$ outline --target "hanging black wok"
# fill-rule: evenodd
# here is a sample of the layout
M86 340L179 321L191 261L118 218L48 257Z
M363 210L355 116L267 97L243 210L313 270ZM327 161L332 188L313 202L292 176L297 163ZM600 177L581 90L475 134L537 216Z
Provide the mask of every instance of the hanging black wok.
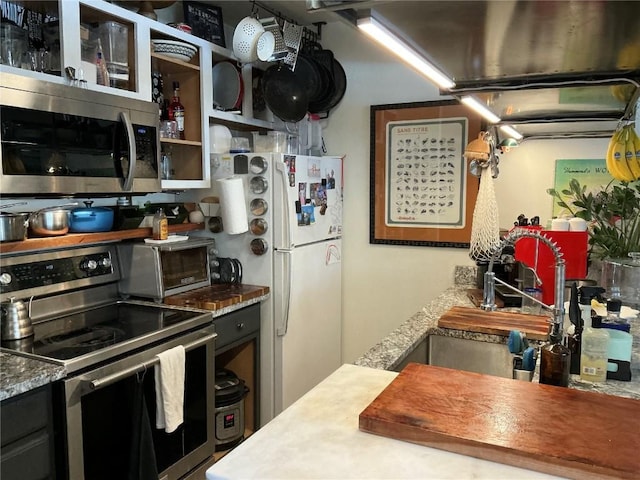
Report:
M270 67L265 71L262 78L263 94L266 103L269 108L277 117L286 122L298 122L304 118L308 110L309 101L307 92L305 87L296 74L283 64L278 64Z

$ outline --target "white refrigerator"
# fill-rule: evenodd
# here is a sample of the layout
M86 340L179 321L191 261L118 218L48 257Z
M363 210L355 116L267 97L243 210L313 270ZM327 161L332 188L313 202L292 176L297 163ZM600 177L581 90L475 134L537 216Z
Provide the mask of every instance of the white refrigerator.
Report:
M213 233L220 256L238 258L243 266L243 284L269 285L271 294L261 307L262 320L260 366L261 370L261 424L265 423L294 402L341 365L342 307L341 294L343 178L342 157L316 157L270 153L217 155L212 161L213 196L218 193L217 179L234 176L243 178L249 231L239 234Z

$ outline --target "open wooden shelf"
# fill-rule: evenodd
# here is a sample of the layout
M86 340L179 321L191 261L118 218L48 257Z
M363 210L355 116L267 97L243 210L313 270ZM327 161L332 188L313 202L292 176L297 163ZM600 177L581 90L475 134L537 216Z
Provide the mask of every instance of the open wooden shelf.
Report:
M0 254L4 255L13 253L73 246L134 239L152 237L152 228L137 228L135 229L114 231L95 233L70 233L65 235L48 237L31 238L21 241L0 243ZM179 233L205 229L203 224L182 223L184 224L169 225L169 233Z

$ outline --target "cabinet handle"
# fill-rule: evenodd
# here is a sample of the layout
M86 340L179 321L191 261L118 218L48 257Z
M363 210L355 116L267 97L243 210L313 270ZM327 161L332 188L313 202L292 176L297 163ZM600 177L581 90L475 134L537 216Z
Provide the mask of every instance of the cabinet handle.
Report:
M240 330L244 329L245 325L243 322L241 322L236 324L237 329Z

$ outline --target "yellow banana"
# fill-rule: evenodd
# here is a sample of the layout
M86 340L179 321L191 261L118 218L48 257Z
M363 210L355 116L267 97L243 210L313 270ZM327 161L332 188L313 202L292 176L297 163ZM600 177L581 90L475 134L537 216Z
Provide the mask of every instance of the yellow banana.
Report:
M637 134L634 128L630 124L629 129L631 138L633 157L630 163L632 167L632 170L636 176L636 180L640 179L640 138Z
M623 127L621 134L618 136L613 149L613 158L618 175L617 179L623 181L632 181L635 179L634 175L629 166L626 147L629 136L629 130Z
M640 177L640 164L636 160L634 141L635 133L632 125L627 125L625 128L625 160L630 172L632 177L632 181L638 180Z
M613 178L618 180L622 180L623 175L620 171L618 167L618 163L616 160L614 152L620 141L620 137L622 133L622 129L620 129L615 131L610 140L608 146L606 156L606 166L609 172Z
M610 140L608 144L605 160L606 160L606 165L607 169L612 176L612 177L616 178L616 172L614 167L613 158L613 148L617 139L618 131L615 131Z

